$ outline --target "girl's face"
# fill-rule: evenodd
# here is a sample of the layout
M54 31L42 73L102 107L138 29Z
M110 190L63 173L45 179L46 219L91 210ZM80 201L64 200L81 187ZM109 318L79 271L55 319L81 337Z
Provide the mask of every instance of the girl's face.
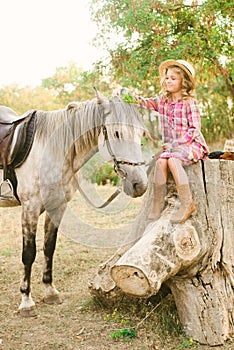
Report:
M167 72L166 73L165 82L167 91L173 94L175 94L181 91L182 85L182 77L180 73L174 68L168 68Z

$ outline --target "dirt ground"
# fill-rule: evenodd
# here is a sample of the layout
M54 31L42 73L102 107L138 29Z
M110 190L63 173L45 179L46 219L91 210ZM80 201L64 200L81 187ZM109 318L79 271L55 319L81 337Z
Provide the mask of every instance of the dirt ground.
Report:
M106 260L117 248L111 245L112 239L105 246L101 243L96 247L91 247L90 240L86 239L90 233L105 229L111 230L115 235L118 230L119 225L126 225L132 222L137 214L141 203L141 199L130 200L127 205L121 204L113 214L104 215L89 208L77 194L71 204L72 211L77 214L79 209L79 219L89 225L84 226L82 235L75 240L68 237L66 229L60 232L54 260L54 283L61 294L62 304L58 305L47 305L42 302L43 286L41 282L43 259L43 215L38 225L37 248L37 257L33 266L32 281L32 296L37 305L38 316L34 318L23 318L16 312L20 303L19 282L22 274L21 253L21 231L20 222L21 208L0 208L0 350L78 350L82 349L89 350L174 350L178 349L221 350L229 350L234 349L234 343L230 342L220 347L214 347L202 346L191 339L187 339L183 333L176 311L172 296L170 294L159 303L153 300L125 299L117 303L107 303L90 295L88 288L88 283L93 277L98 268L99 264ZM79 230L76 225L75 230Z

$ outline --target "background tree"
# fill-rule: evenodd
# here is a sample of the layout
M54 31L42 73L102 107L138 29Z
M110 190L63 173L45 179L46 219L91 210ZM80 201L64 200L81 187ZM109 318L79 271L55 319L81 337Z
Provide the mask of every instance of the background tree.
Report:
M131 87L146 95L153 95L160 90L157 67L163 60L171 58L180 58L188 60L195 65L197 76L197 82L200 87L197 91L198 98L203 104L202 114L206 138L211 132L212 138L232 137L230 130L233 130L234 122L233 110L234 92L233 81L234 77L233 56L233 1L225 0L184 1L180 0L171 1L155 0L92 0L91 5L93 16L99 27L98 39L110 53L112 69L111 74L121 85Z
M102 73L98 64L91 71L85 71L77 66L75 63L71 63L67 66L57 67L54 74L50 77L43 79L40 86L35 87L25 86L20 86L16 84L7 85L0 89L0 104L5 105L13 109L20 115L26 111L32 109L53 110L62 108L72 101L84 101L95 97L94 86L104 94L111 95L112 89L107 78Z
M53 76L42 80L42 87L47 90L51 92L57 102L61 103L65 105L72 101L82 101L94 98L94 86L98 89L104 94L110 91L109 85L105 81L97 65L92 71L85 71L77 66L75 63L71 63L67 66L57 67Z
M51 110L56 109L60 107L60 103L55 101L53 96L50 91L46 91L43 87L34 87L26 86L22 87L17 84L12 84L4 87L0 90L0 104L7 106L11 108L20 115L29 110L34 109L38 109Z

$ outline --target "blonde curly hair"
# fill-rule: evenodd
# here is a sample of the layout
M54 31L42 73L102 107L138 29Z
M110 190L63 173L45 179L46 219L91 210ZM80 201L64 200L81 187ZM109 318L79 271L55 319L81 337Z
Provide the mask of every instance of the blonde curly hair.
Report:
M165 71L165 73L160 80L161 88L160 94L165 98L167 98L171 96L171 93L167 91L166 84L165 85L166 77L166 76L168 69L172 69L177 73L179 74L182 79L182 89L181 87L182 94L182 98L183 100L187 100L194 97L194 84L189 78L188 74L182 69L175 65L171 65L170 67L169 65Z

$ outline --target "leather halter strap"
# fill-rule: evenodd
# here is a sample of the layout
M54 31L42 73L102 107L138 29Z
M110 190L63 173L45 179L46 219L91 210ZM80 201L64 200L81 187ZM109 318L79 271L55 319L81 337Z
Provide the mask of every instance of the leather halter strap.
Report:
M125 179L127 178L127 174L126 171L120 168L120 164L125 165L137 166L141 166L145 164L145 162L133 162L121 160L117 160L112 150L111 145L109 140L108 135L107 129L105 125L102 125L102 129L104 137L104 141L106 142L107 148L108 151L114 163L114 169L118 176L119 174L120 178Z

